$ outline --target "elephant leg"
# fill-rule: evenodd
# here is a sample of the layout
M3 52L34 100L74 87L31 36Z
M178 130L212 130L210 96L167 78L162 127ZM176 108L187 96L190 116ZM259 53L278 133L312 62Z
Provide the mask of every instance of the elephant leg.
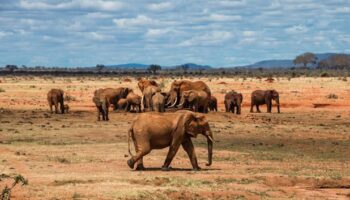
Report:
M100 121L101 119L100 118L101 112L101 108L99 107L97 107L97 120Z
M133 169L135 164L135 163L140 164L144 165L142 160L143 156L147 155L147 154L151 151L150 146L151 145L143 143L142 149L141 147L138 147L137 142L134 141L135 147L135 149L137 149L136 155L132 157L132 158L127 161L127 163L131 169Z
M231 112L234 113L235 113L235 105L232 105L231 108Z
M105 111L105 116L106 114L105 119L107 121L109 121L109 117L108 114L109 116L109 111L108 106Z
M162 167L163 172L164 171L168 171L169 169L169 167L180 146L181 143L176 141L174 142L170 145L168 153L164 163Z
M260 108L259 110L259 105L257 103L256 108L256 109L258 113L261 113Z
M238 104L236 114L240 115L241 113L241 108Z
M198 165L197 158L196 156L194 147L192 142L190 138L188 137L186 137L182 143L182 146L183 148L187 153L191 162L192 166L194 170L200 170L200 167Z
M58 114L58 103L56 102L54 102L55 109L55 113Z
M254 105L252 102L251 105L250 112L253 113L253 109Z
M51 101L49 101L49 105L51 114L53 113L52 106L53 106Z

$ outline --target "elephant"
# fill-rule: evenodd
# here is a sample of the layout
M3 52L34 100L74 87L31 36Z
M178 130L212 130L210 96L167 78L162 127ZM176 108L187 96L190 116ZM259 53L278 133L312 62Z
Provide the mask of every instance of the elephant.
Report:
M158 87L158 85L156 81L152 80L144 79L143 78L139 80L138 85L138 86L142 93L143 93L144 89L147 88L147 87L152 85Z
M60 108L61 114L64 114L65 111L64 106L64 91L61 89L52 89L48 92L47 97L48 103L50 108L50 112L53 113L52 107L54 104L55 108L55 112L57 115L58 111L58 104L60 104Z
M100 121L100 113L102 116L103 120L107 121L109 120L108 113L109 106L112 104L114 105L114 109L118 109L118 101L123 98L126 98L128 94L133 90L126 88L121 87L116 89L112 88L99 89L94 92L93 102L94 102L98 110L97 120Z
M235 113L235 108L236 110L236 114L241 114L241 106L243 99L243 95L240 93L235 92L237 91L229 91L225 96L224 102L225 106L225 110L226 112L230 112Z
M209 101L208 95L206 92L202 91L193 90L183 91L179 106L180 108L184 108L183 104L184 106L187 102L187 104L190 110L197 112L201 112L206 113L207 111Z
M92 100L94 102L97 109L97 120L100 121L100 115L102 115L102 120L104 121L108 121L109 119L108 114L109 102L104 94L103 95L104 89L99 89L95 91Z
M218 111L217 106L217 98L213 96L212 95L208 104L208 107L210 111L216 111L217 112Z
M128 111L134 110L138 112L141 112L141 97L133 92L134 91L130 91L126 98L127 102L127 106L126 109Z
M157 86L151 85L147 87L143 90L143 96L142 100L144 107L145 112L147 109L151 111L153 111L154 110L152 106L152 97L155 93L160 92L161 92L160 88Z
M252 92L251 97L251 107L250 112L253 112L253 107L256 106L257 112L261 112L259 108L260 105L266 104L267 106L267 112L270 113L271 113L272 109L272 101L273 99L276 103L277 105L277 112L280 113L280 109L279 94L276 90L256 90Z
M175 80L172 84L169 92L170 96L168 101L166 105L168 106L171 105L170 107L174 107L180 103L180 97L182 97L182 92L190 90L203 91L208 94L207 95L208 101L210 100L211 94L210 88L202 81L196 81L194 82L186 80L177 81ZM182 106L186 108L189 106L185 104L185 105ZM207 112L207 107L206 110L205 112Z
M149 153L154 149L161 149L169 147L168 153L162 168L165 171L170 170L170 165L181 144L189 157L194 170L200 170L192 141L191 142L191 137L196 138L198 134L202 134L207 138L208 152L208 161L207 166L212 165L213 139L213 135L208 122L205 118L205 116L189 111L180 111L173 113L143 113L137 116L137 117L133 122L128 132L128 150L131 157L127 162L128 166L133 169L136 162L136 170L144 170L145 168L143 164L143 157ZM132 155L130 148L130 138L132 138L135 147L136 155Z
M152 105L153 109L157 112L165 112L165 98L164 94L160 93L162 92L159 92L155 93L152 97Z
M68 113L70 108L68 104L64 104L64 109L65 113Z
M128 102L126 98L123 98L119 100L118 103L118 109L122 110L126 110L127 108L127 106Z

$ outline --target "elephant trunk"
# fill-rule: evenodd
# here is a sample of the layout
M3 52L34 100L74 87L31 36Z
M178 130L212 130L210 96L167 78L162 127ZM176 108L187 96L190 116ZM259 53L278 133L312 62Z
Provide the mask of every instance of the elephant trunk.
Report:
M212 162L213 145L213 135L211 131L212 130L209 130L209 134L207 136L208 153L208 164L207 162L206 166L211 166Z
M277 98L276 100L277 106L277 110L279 114L280 112L280 105L279 98Z

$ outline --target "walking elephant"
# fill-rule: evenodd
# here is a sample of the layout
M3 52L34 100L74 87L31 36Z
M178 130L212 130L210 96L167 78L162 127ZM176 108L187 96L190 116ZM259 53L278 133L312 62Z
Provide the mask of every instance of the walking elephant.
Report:
M181 98L184 91L193 90L206 92L208 100L209 101L211 94L210 88L202 81L196 81L194 82L186 80L182 80L180 81L174 81L171 86L169 93L170 94L169 99L166 105L168 106L171 105L170 107L174 107L178 105L180 102L180 98ZM186 108L189 106L185 104L183 107Z
M225 96L224 102L225 106L225 110L226 112L230 112L235 113L236 111L236 114L241 114L241 106L243 99L243 95L234 91L229 91Z
M144 113L139 115L133 122L128 132L128 145L129 153L132 157L126 162L131 169L134 169L135 162L137 165L136 170L144 170L143 157L149 153L154 149L161 149L169 147L169 151L161 170L170 170L170 165L180 146L181 145L187 153L189 157L194 170L200 170L192 141L191 140L192 137L196 138L198 134L202 134L207 138L208 150L208 161L207 166L211 166L212 162L213 136L209 124L204 116L188 111L183 112L167 113L162 114L154 113ZM136 152L135 157L130 150L130 137L132 138Z
M202 91L193 90L183 91L179 106L177 107L184 108L184 105L187 104L189 109L196 112L201 112L206 113L208 109L209 98L207 93L203 91Z
M48 103L50 108L50 112L53 113L52 105L53 106L54 104L55 108L55 112L57 115L59 108L60 110L62 115L63 114L65 113L64 104L64 91L60 89L52 89L48 92L47 97ZM60 104L60 107L58 107L58 104Z
M152 98L152 105L153 109L157 112L165 112L165 96L160 92L158 92L154 94Z
M217 106L217 98L213 96L211 96L208 106L209 110L212 111L216 111L217 112L218 111Z
M141 97L133 92L134 91L130 91L126 98L127 102L127 106L126 110L129 111L133 110L137 112L141 112Z
M261 112L259 108L260 105L262 105L266 104L267 106L267 112L270 113L271 113L272 109L272 100L274 100L276 102L277 106L277 112L280 113L280 109L279 94L276 90L256 90L252 92L251 97L251 107L250 112L253 112L253 107L256 106L256 110L260 113Z

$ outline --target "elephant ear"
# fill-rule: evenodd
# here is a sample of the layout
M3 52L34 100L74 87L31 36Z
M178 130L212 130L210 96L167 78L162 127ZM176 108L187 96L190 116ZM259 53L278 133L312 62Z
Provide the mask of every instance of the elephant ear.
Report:
M190 135L192 137L196 138L198 134L203 134L205 131L205 116L196 114L192 112L186 114L184 119L185 123L185 127L186 133Z
M189 91L189 99L187 99L191 102L195 100L198 96L196 93L196 92L191 91L190 93Z

